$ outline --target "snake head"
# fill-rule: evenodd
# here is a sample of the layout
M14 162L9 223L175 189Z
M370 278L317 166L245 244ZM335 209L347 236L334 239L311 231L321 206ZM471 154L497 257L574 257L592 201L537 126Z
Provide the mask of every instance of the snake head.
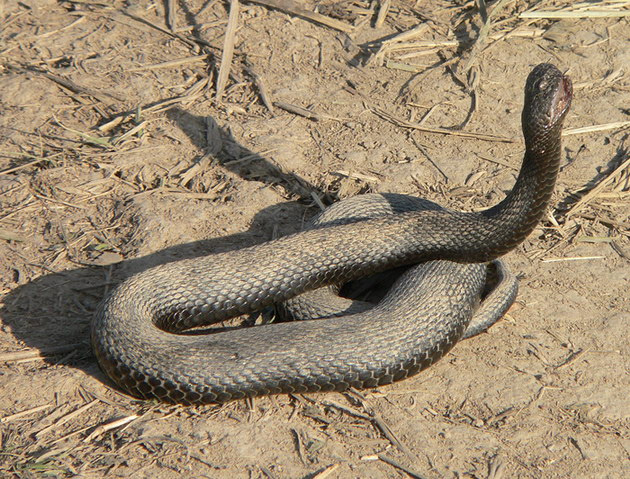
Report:
M562 73L558 68L551 64L543 63L535 67L529 75L525 87L525 99L522 117L522 124L526 139L530 139L535 142L544 137L552 130L562 127L562 123L570 107L573 94L571 79Z

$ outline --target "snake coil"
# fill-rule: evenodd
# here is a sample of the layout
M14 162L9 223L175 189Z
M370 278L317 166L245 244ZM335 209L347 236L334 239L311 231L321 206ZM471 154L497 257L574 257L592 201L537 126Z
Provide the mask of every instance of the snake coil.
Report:
M377 386L408 377L438 360L461 338L476 307L486 272L476 264L491 261L515 247L531 233L549 203L556 179L561 155L561 128L572 99L571 81L551 64L542 64L533 69L526 82L522 124L526 152L515 186L502 202L482 212L467 213L440 209L422 209L306 231L244 249L161 265L135 275L117 287L99 306L91 327L92 344L100 366L121 388L136 396L189 404L217 402L261 394L337 390ZM422 274L404 274L375 309L350 316L311 321L279 323L206 335L178 335L173 333L248 313L331 283L341 283L387 269L427 261Z

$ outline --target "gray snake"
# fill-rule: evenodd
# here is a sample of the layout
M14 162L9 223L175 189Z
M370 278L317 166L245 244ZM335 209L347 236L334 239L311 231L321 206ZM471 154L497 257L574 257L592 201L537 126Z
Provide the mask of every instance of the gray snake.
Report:
M332 285L307 292L276 305L276 310L281 318L287 318L293 320L305 320L329 318L361 313L373 307L380 296L402 272L399 268L363 280L357 285L347 288L347 295L369 297L370 301L362 301L350 299L341 295L341 285ZM441 206L428 200L408 195L387 193L383 194L363 194L335 203L309 221L307 229L362 221L380 216L396 214L420 210L442 210ZM469 338L487 329L501 317L515 301L518 290L518 281L501 260L494 260L490 266L479 262L476 267L481 274L488 274L487 290L461 338ZM416 275L425 275L426 262L411 267L415 271L406 271L407 279L414 282ZM479 298L480 292L472 289L469 294L469 298ZM413 312L416 302L415 298L403 298L412 302L409 306Z
M100 367L122 388L134 396L184 403L210 403L270 393L342 390L352 387L372 387L408 377L440 359L465 333L486 280L486 271L477 264L494 260L522 242L536 226L551 199L561 158L561 128L572 99L571 81L551 64L540 64L530 74L526 83L522 125L526 149L520 173L512 190L501 203L481 212L460 212L443 209L424 209L375 217L367 220L316 228L248 248L157 266L129 278L104 299L92 320L91 341ZM172 334L252 312L329 284L342 283L380 271L425 261L421 273L404 273L375 308L353 315L318 320L280 323L203 335Z

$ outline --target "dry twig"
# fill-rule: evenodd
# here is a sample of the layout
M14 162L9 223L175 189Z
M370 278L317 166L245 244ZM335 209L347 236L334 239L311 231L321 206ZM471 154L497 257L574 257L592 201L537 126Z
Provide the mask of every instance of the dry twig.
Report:
M325 119L333 120L337 121L341 121L340 119L298 106L283 102L274 102L274 105L279 108L286 111L312 120L319 121Z
M216 87L216 99L220 101L222 99L230 72L233 57L235 40L240 8L239 0L231 0L230 5L230 10L228 19L228 23L225 34L225 38L218 77Z
M394 115L377 107L370 107L370 109L374 114L399 126L426 132L464 137L477 139L485 141L490 141L508 143L515 143L516 140L509 138L478 133L466 132L441 128L426 127L417 123L408 122L395 117Z
M577 212L591 201L609 184L624 170L630 166L630 158L627 158L623 163L605 178L596 186L581 198L566 212L565 217L568 218Z
M410 476L415 479L425 479L425 476L423 476L419 473L404 465L398 461L390 457L383 454L379 454L378 457L380 460L399 469L403 471Z
M202 62L208 59L208 54L202 54L174 60L167 61L155 64L129 69L128 71L132 72L136 72L166 68L178 67L192 63Z
M379 3L379 8L376 21L375 22L375 28L379 28L383 26L391 5L391 0L381 0Z
M247 0L248 2L257 4L272 8L291 14L305 18L312 21L346 33L351 33L355 28L340 21L315 12L312 12L303 8L298 4L292 0Z

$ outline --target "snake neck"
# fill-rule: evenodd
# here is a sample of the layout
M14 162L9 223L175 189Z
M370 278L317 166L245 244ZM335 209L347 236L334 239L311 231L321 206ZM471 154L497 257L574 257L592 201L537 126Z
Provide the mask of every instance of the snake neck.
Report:
M531 136L525 130L526 149L522 165L514 187L504 200L489 209L479 213L482 218L492 225L481 253L492 251L495 258L498 251L504 254L526 239L536 226L544 214L552 196L558 174L561 157L561 125L556 125L552 130L545 131L538 135Z

